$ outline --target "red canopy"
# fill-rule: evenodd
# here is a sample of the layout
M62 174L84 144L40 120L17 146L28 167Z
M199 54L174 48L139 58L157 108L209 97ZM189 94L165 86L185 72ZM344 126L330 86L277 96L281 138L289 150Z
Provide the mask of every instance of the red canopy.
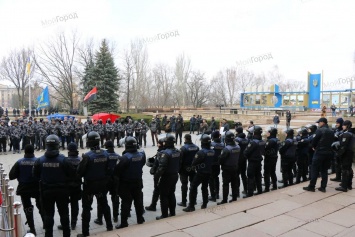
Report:
M100 118L103 122L103 124L106 124L107 119L111 118L112 123L118 118L120 118L120 115L116 114L102 113L97 113L92 116L92 119L98 121Z

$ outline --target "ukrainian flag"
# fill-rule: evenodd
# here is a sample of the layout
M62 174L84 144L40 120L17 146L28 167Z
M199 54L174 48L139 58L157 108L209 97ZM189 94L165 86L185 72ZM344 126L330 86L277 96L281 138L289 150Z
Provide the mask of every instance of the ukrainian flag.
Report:
M29 75L31 70L31 66L30 57L27 58L27 63L26 67L27 75Z

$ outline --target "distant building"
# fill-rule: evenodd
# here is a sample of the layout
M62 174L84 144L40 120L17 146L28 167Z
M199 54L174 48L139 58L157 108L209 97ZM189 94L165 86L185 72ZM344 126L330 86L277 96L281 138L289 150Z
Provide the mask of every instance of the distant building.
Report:
M15 87L13 87L6 85L0 84L0 106L4 108L11 108L13 105L13 96L16 95L17 95L17 91Z

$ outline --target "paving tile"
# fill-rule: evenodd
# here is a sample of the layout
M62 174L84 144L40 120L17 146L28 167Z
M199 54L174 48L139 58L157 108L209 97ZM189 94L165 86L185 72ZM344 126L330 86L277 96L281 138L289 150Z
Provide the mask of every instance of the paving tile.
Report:
M355 187L354 189L347 191L349 192L344 192L343 194L350 196L351 196L355 197Z
M171 232L165 234L159 235L157 236L162 237L190 237L192 236L188 234L183 231L179 230Z
M247 213L257 216L264 219L268 219L272 217L277 216L302 206L301 204L297 203L287 200L279 200L269 204L259 207L247 211Z
M343 226L348 227L348 228L354 225L355 225L355 217L354 219L355 213L355 209L349 208L345 208L338 211L328 215L322 218L321 219L337 224Z
M300 228L301 229L305 229L315 233L319 234L323 236L333 236L346 229L345 227L339 225L320 219L315 219L312 221L306 222L308 223Z
M298 195L293 196L289 198L286 199L303 205L307 205L318 201L326 198L333 194L325 193L324 193L316 191L317 192L308 192L302 193Z
M162 221L157 221L148 223L141 225L137 225L131 226L127 228L122 229L111 232L107 232L110 234L118 234L118 236L123 237L136 237L149 236L153 236L166 233L171 232L176 230L177 229L166 222L164 221L166 220L160 220Z
M354 226L350 228L348 228L344 230L338 234L333 237L353 237L355 236L354 232L355 234L355 226Z
M318 201L309 205L301 207L291 211L287 212L286 214L293 217L303 220L307 222L315 219L320 218L336 211L343 208L343 206L339 204L333 203L327 203L322 201Z
M344 206L348 206L355 203L355 198L351 196L343 194L344 193L339 193L339 194L329 197L325 199L322 200L324 201L339 204Z
M204 209L206 210L202 210L190 213L186 213L183 217L177 216L172 218L168 218L163 221L165 221L177 229L182 229L198 225L199 224L212 221L221 218L221 217L213 213L208 212L209 209Z
M298 195L302 193L307 192L301 188L305 185L295 185L293 186L292 186L282 189L281 193L289 195L289 196L293 196Z
M256 229L254 229L250 227L246 227L226 234L219 236L222 237L231 237L240 236L263 237L269 237L271 236L267 234L260 231Z
M278 236L285 233L290 231L300 226L305 224L305 222L296 218L289 216L285 215L281 215L267 220L263 222L253 225L252 228L256 229L264 233L266 233L272 236Z
M222 218L196 226L184 229L182 230L192 236L202 236L206 237L211 236L216 236L228 233L241 228L257 223L263 221L259 218L245 213L239 213L234 215L233 215Z
M280 237L298 237L302 236L311 237L322 237L322 235L317 234L307 230L298 228L299 229L295 229L290 231L286 233L281 235Z

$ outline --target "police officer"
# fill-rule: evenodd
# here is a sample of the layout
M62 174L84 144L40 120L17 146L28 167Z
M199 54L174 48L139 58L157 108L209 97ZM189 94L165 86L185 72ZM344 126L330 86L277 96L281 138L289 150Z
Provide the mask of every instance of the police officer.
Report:
M46 151L44 155L35 161L33 169L33 176L40 179L40 186L44 217L45 231L45 236L49 237L53 236L53 231L55 207L56 203L63 228L63 237L70 237L69 218L69 210L68 206L69 200L69 193L67 181L75 174L73 168L65 156L59 153L60 139L55 135L49 135L46 139Z
M99 205L101 206L103 214L105 219L107 231L111 231L113 228L111 217L110 208L107 201L107 184L109 180L110 176L109 156L107 152L100 148L100 136L96 131L91 131L87 136L87 145L90 149L90 151L82 155L82 160L79 164L78 169L78 173L80 177L84 177L84 181L82 197L82 234L79 234L78 237L89 236L89 224L91 216L90 213L94 195L95 196Z
M307 177L308 171L308 153L309 143L308 132L306 128L302 128L304 129L301 129L300 134L301 136L297 146L297 164L298 170L297 174L296 181L297 184L301 182L301 176L302 178L302 182L308 181Z
M143 202L142 195L143 183L142 176L143 172L142 169L146 162L146 158L144 153L137 150L137 141L134 137L128 136L125 140L125 150L120 158L115 169L114 174L119 177L119 186L118 193L122 200L121 213L121 225L116 225L116 229L128 227L128 219L130 211L133 200L135 208L137 217L137 223L142 225L145 221L143 215Z
M294 139L294 131L293 129L289 129L287 130L286 131L286 139L284 142L283 146L281 147L279 152L281 156L281 167L282 171L283 187L286 187L290 185L293 185L293 177L292 168L296 161L296 151L298 143L296 139Z
M273 185L272 190L276 190L277 188L277 183L276 168L278 156L278 153L280 142L278 138L276 138L277 134L277 129L275 128L270 128L268 131L267 135L267 139L265 147L265 151L264 170L264 178L265 188L264 192L269 192L270 190L270 177Z
M237 172L240 153L240 147L235 142L235 135L231 131L227 131L225 137L226 147L223 149L219 158L219 162L221 166L222 170L223 190L223 198L221 202L217 203L218 205L223 204L228 202L229 188L229 184L231 184L232 194L232 198L230 202L237 200L238 182L238 172Z
M196 173L196 172L192 167L192 163L194 158L196 154L199 150L199 147L192 143L191 136L190 134L185 134L184 139L185 140L184 144L180 149L182 157L182 164L180 172L179 170L181 184L182 200L181 202L176 205L186 207L187 203L188 183L190 180L190 187L191 185L192 180L193 180Z
M215 153L212 163L211 169L211 173L209 182L210 194L211 194L209 198L210 201L216 202L217 199L219 199L219 190L220 184L219 179L220 169L220 165L218 160L221 153L225 146L221 141L220 135L219 131L214 131L212 134L212 140L211 146L212 146Z
M303 188L304 190L313 192L315 191L315 187L319 173L320 171L322 177L321 186L317 189L322 192L326 192L326 188L328 179L328 170L333 154L331 146L334 140L334 134L332 130L328 126L326 118L322 117L317 122L319 125L319 129L317 129L316 134L312 141L312 147L315 151L312 161L311 174L311 178L309 186Z
M254 126L253 136L244 152L244 156L245 156L248 162L247 174L248 178L248 190L247 197L253 196L254 194L254 189L256 185L257 190L257 194L261 194L262 193L261 174L261 170L262 166L261 163L263 159L263 154L264 156L266 142L262 140L261 133L262 135L262 128L259 126Z
M311 175L311 170L312 160L314 153L314 149L313 151L312 144L313 138L314 138L316 134L317 126L315 125L307 125L306 127L308 130L309 135L308 136L309 141L308 156L308 176L310 179Z
M80 160L79 154L76 143L69 143L67 147L68 151L68 155L67 159L69 163L73 166L75 174L69 181L68 185L69 187L69 195L71 211L71 230L75 230L77 222L77 218L79 213L79 201L81 198L82 191L81 188L82 179L76 174L76 171L81 159ZM59 224L58 229L62 230L64 228L60 225Z
M18 160L14 165L10 171L9 176L10 180L17 179L19 183L17 188L16 195L21 196L21 200L25 214L28 225L30 229L29 232L36 235L35 227L34 223L33 212L34 208L31 202L31 198L35 198L37 207L42 218L41 207L39 197L39 179L32 176L32 170L35 162L37 158L34 155L34 149L32 145L25 145L25 152L24 157Z
M150 205L145 207L145 210L150 211L156 211L156 208L157 202L159 198L159 189L158 185L159 177L156 177L155 174L157 169L159 165L159 162L157 157L161 156L160 152L164 150L165 148L164 146L165 138L161 138L158 142L158 148L157 153L154 157L147 159L147 161L146 165L149 167L151 167L150 172L151 175L154 175L153 182L154 180L154 188L152 197L152 201Z
M165 150L161 151L159 156L157 157L159 164L156 172L155 177L158 181L158 185L160 193L161 212L162 212L161 216L156 217L157 220L168 217L170 211L170 216L175 216L176 214L175 210L176 206L176 201L175 194L176 184L178 180L178 171L180 170L181 162L181 152L174 147L175 137L171 134L166 135L165 145L164 143Z
M213 149L211 149L211 138L206 134L201 135L201 150L197 152L194 159L192 163L192 167L194 167L197 171L197 172L191 184L189 196L189 206L182 211L189 212L195 211L195 206L197 195L197 190L200 183L202 187L201 187L203 202L201 209L207 208L208 198L208 184L210 177L212 164L215 153Z
M352 189L352 182L353 176L352 163L354 154L355 140L354 136L353 131L351 128L352 126L352 122L348 120L344 121L344 122L342 127L345 132L340 136L339 141L340 142L339 149L337 153L337 157L338 156L340 160L340 164L342 168L342 174L341 178L342 178L341 182L340 187L336 187L335 190L340 191L347 192L347 191Z
M114 145L113 141L110 140L105 142L105 147L107 151L109 158L109 168L111 175L111 176L108 183L108 190L111 196L112 205L113 219L114 223L118 222L119 208L119 197L117 193L118 177L113 175L113 172L118 160L119 160L120 156L120 155L115 152L114 149ZM103 214L102 209L100 205L97 205L97 214L98 218L93 221L97 224L101 225L103 224L102 220Z
M331 163L332 173L336 172L336 176L335 177L330 179L331 181L340 182L341 182L341 178L342 170L341 164L340 157L338 157L337 153L335 153ZM336 127L334 131L334 141L339 141L339 138L343 132L344 132L342 127L344 122L342 118L337 118L336 123Z
M240 147L240 154L238 164L238 193L237 193L239 196L240 182L240 178L241 178L243 185L243 189L244 189L242 193L246 194L247 192L247 161L245 157L244 156L244 151L246 148L249 142L243 130L241 123L240 122L238 126L236 129L236 136L235 140Z

